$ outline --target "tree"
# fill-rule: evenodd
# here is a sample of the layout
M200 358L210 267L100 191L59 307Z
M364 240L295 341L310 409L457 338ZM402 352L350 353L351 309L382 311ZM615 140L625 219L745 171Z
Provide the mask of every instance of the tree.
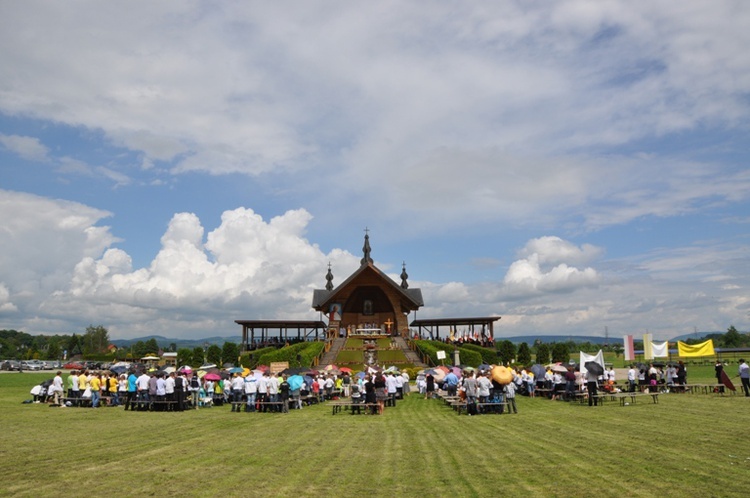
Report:
M188 348L182 348L177 351L177 365L180 366L191 365L193 352Z
M550 349L548 345L544 343L539 343L536 348L536 362L540 364L545 365L549 363L550 359Z
M570 354L567 343L555 343L552 348L552 362L560 362L567 363L569 362Z
M51 340L48 344L46 355L46 359L51 360L56 360L61 359L62 353L57 340Z
M526 342L522 342L518 347L517 356L517 362L521 365L529 365L531 362L531 352L529 347Z
M172 352L177 352L177 344L173 342L169 344L169 351Z
M148 339L145 343L145 350L146 348L145 354L154 354L154 355L158 354L159 350L159 346L155 338L150 338L152 339Z
M734 348L740 347L742 345L743 339L740 333L736 329L732 324L723 336L723 343L725 347Z
M220 367L222 366L222 351L220 347L215 344L211 344L208 348L206 352L206 361L211 364L215 364Z
M240 355L238 345L235 343L227 341L223 345L221 357L223 363L231 362L237 364L239 355Z
M100 354L106 352L109 345L109 338L107 329L101 325L95 326L91 325L86 328L86 331L81 340L83 348L83 353L87 355L92 354Z
M191 360L191 365L196 368L201 366L204 362L205 358L205 354L203 348L196 346L193 350Z
M502 340L498 345L498 356L502 364L508 364L513 361L516 355L516 350L515 346L511 341L507 340Z

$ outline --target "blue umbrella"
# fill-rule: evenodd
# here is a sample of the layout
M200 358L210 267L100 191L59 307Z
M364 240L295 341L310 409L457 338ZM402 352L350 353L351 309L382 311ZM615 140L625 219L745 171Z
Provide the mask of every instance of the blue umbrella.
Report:
M241 367L235 367L230 369L227 371L231 374L239 373L243 373L244 371L245 370Z
M304 380L302 376L298 375L291 375L287 380L288 383L292 391L300 389L304 382Z

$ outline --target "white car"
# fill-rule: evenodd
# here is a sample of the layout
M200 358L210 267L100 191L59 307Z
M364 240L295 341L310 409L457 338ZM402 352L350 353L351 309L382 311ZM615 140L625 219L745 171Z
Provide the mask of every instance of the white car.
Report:
M42 368L40 364L35 362L32 360L25 360L21 362L21 366L23 370L34 371L38 371L42 370Z

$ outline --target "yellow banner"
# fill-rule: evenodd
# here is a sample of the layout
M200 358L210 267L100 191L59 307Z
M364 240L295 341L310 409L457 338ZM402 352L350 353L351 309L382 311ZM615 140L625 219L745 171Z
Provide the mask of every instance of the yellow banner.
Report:
M715 355L713 341L710 339L702 343L693 345L689 345L681 341L678 341L678 356L683 357L692 357L711 356Z

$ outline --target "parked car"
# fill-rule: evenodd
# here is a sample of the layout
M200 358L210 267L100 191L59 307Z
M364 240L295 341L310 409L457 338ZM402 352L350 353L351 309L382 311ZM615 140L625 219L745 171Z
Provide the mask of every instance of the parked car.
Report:
M22 370L31 371L39 371L42 369L41 368L40 364L36 363L31 360L23 360L25 361L21 361L21 366Z
M0 369L10 371L18 371L20 367L20 362L16 360L5 360L0 365Z
M84 365L82 363L78 362L68 362L62 366L63 369L74 370L80 370L84 369Z

